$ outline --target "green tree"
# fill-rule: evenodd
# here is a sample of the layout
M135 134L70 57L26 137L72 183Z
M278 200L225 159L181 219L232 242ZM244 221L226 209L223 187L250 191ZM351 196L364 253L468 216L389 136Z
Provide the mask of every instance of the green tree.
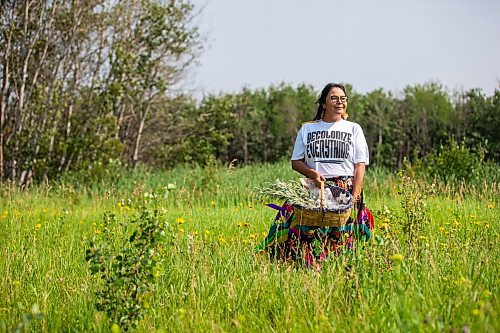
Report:
M409 86L404 89L404 98L401 102L399 111L401 136L398 149L398 167L401 167L404 157L408 157L412 159L421 157L432 151L434 147L438 145L446 139L449 128L450 120L453 113L453 106L448 95L439 84L433 82L423 85Z
M115 7L112 17L116 19L112 27L113 31L110 53L109 91L112 96L114 112L119 130L119 137L124 146L124 160L133 166L140 160L142 139L149 122L155 119L161 111L161 101L172 86L178 83L186 69L195 60L200 48L198 29L191 24L193 5L187 1L175 0L166 2L149 0L129 0L119 2Z
M123 0L118 2L107 0L73 1L23 1L6 0L0 7L1 20L0 51L0 180L9 179L23 186L46 177L51 178L65 171L82 171L88 175L102 173L98 169L105 169L110 160L117 160L122 152L127 164L134 165L141 159L142 141L150 123L158 119L172 87L180 81L183 74L196 57L201 46L197 29L192 23L193 5L188 1Z
M484 144L487 150L485 158L500 162L500 136L499 132L500 124L500 90L496 90L492 96L488 97L479 89L472 89L460 95L455 107L456 111L456 117L454 117L454 127L457 128L456 133L457 139L465 139L465 143L472 148L479 146Z
M371 163L388 167L395 167L397 164L396 143L398 139L398 132L400 129L396 126L398 122L398 113L397 102L392 96L381 89L377 89L363 96L362 103L362 109L359 115L354 114L353 117L355 121L359 120L365 134L370 153Z

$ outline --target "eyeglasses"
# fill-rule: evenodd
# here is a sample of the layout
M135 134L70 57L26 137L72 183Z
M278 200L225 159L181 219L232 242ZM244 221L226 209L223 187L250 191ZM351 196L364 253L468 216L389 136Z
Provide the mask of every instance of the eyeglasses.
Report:
M347 102L348 101L348 97L346 96L338 96L332 95L330 98L331 100L335 102L339 102L339 101L343 103Z

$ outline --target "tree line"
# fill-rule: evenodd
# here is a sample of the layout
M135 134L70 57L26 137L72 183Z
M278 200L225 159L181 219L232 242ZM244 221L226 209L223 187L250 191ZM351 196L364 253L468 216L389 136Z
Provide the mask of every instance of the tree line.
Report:
M170 124L161 144L153 145L145 161L162 166L169 166L182 162L207 163L211 157L225 164L235 159L242 163L267 162L271 163L291 156L297 132L303 122L311 120L316 115L318 92L308 85L293 86L283 84L265 89L247 90L237 93L206 96L198 105L188 98L177 101L180 105L166 113L175 120ZM414 163L454 141L473 149L480 147L485 151L485 158L498 163L500 159L500 141L498 129L500 125L500 90L496 90L492 96L487 96L478 88L450 95L441 84L430 82L420 85L408 86L396 94L379 89L365 94L358 93L347 83L349 120L359 123L362 127L369 146L372 164L394 169L402 167L405 160Z
M196 10L189 1L175 0L95 0L87 1L39 0L6 0L0 4L0 179L14 181L22 186L34 181L55 178L67 172L75 172L87 177L100 177L118 164L133 168L139 163L158 168L193 163L204 165L215 162L226 163L236 160L240 163L273 162L290 156L300 123L314 118L319 91L305 84L294 86L287 84L252 90L243 88L241 92L206 95L200 102L188 95L176 94L173 89L196 59L203 47L202 39L195 24ZM401 167L405 159L414 162L437 150L452 138L471 147L484 146L487 158L498 163L500 158L499 124L500 120L499 89L487 97L479 88L452 94L439 84L433 82L420 85L408 86L396 94L379 89L362 95L348 85L350 120L360 123L368 141L372 164L393 168Z

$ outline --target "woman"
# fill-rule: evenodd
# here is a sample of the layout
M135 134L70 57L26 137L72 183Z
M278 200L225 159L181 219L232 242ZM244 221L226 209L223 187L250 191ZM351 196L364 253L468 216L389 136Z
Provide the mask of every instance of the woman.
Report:
M329 83L323 89L318 101L318 108L317 113L313 121L303 124L298 133L291 159L292 169L307 177L313 179L318 187L324 182L328 185L336 185L349 190L355 201L355 218L350 217L344 227L314 227L298 225L293 214L293 207L286 203L281 207L272 206L279 211L268 235L264 241L256 247L256 251L267 251L272 258L287 260L289 259L303 261L306 266L321 269L318 262L326 259L331 252L338 254L342 248L352 249L355 240L367 240L370 236L370 228L373 228L373 218L371 214L365 207L363 200L362 187L365 170L365 166L369 164L368 147L361 127L356 123L347 121L347 107L348 99L345 88L342 84Z

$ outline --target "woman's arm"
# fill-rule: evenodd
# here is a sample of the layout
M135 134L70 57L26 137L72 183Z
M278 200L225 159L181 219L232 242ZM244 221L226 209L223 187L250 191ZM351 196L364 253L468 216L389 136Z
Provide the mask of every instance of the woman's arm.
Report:
M356 163L354 166L354 175L353 188L353 192L352 194L355 202L357 201L359 196L361 192L363 181L365 173L365 163Z
M313 179L318 187L322 186L321 185L321 182L325 182L325 178L317 171L308 167L306 163L304 161L300 160L292 160L291 163L292 165L292 169L298 172L306 177Z

